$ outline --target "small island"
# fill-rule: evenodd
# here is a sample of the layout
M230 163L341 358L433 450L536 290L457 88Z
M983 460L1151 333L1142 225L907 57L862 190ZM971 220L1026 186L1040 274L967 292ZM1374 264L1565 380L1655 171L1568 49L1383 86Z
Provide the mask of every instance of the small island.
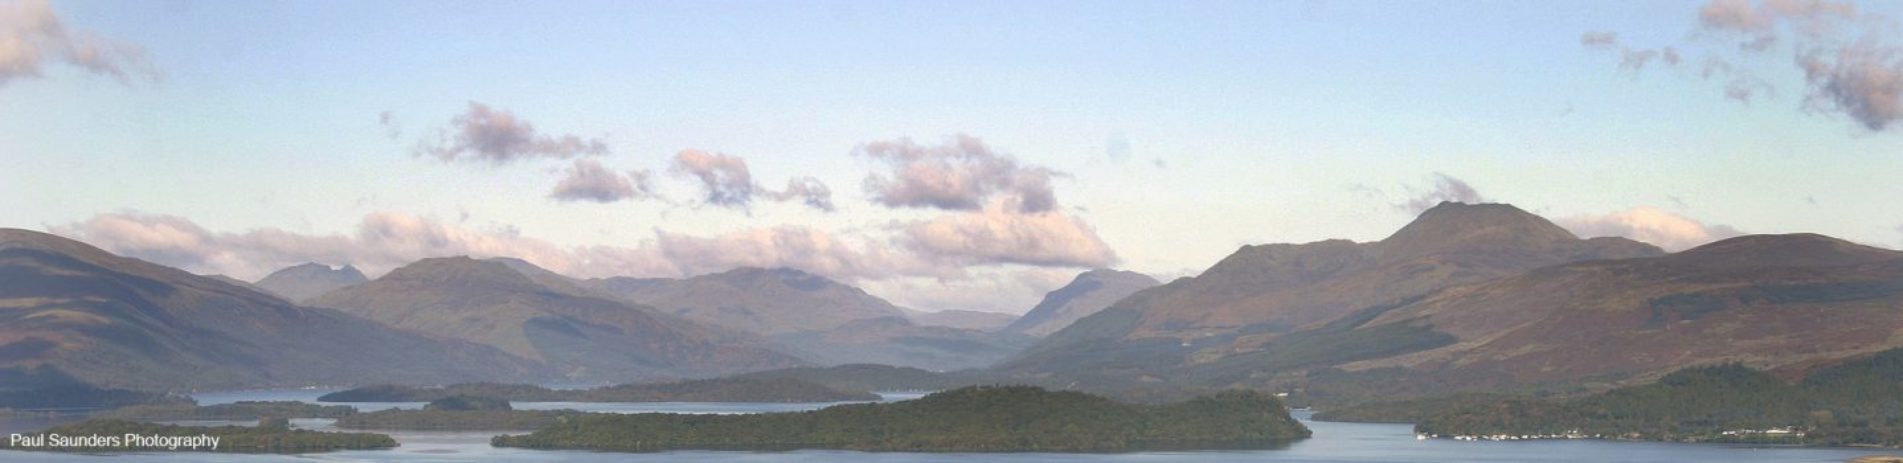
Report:
M1078 392L1056 392L1028 386L975 386L932 394L916 400L887 403L837 405L816 411L746 415L592 414L577 416L526 435L498 436L491 443L500 447L641 452L688 449L737 450L774 449L840 449L872 451L951 452L1104 452L1169 449L1274 447L1309 435L1311 431L1290 417L1282 401L1268 394L1251 391L1228 391L1173 404L1155 405L1129 404Z
M383 449L397 447L397 441L385 434L326 432L290 429L282 419L265 419L257 427L235 426L188 426L157 424L111 419L95 419L82 422L56 426L15 439L0 441L0 449L63 452L193 451L204 452L255 453L305 453L338 450Z
M771 378L727 378L658 383L615 385L587 389L565 390L532 385L484 383L470 383L431 388L387 385L363 387L330 393L318 398L319 402L427 402L454 396L488 397L511 401L538 402L564 401L569 402L770 402L785 403L875 401L882 397L869 392L840 390L796 378L775 377Z

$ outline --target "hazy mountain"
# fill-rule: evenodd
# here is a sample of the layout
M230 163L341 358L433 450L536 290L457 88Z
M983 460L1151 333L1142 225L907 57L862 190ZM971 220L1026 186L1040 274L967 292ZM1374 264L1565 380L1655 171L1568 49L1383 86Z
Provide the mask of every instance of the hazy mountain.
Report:
M938 326L924 326L909 319L903 309L855 287L795 269L742 268L684 279L650 279L616 278L590 280L586 284L593 289L631 301L652 305L664 312L716 325L768 336L790 352L827 364L872 363L938 369L983 367L1019 351L1029 343L1022 336L996 335L977 330Z
M620 381L669 377L694 377L799 365L805 362L770 348L757 338L696 323L586 290L566 278L516 260L479 260L456 257L425 259L397 269L375 280L332 292L311 301L313 305L337 308L402 328L489 345L555 367L572 379Z
M993 331L998 330L1012 323L1020 317L1003 313L966 310L942 310L937 312L907 311L906 316L915 323L924 326L938 326L983 331Z
M975 330L938 326L921 326L903 317L885 317L853 321L831 330L784 333L772 337L781 345L830 365L865 363L912 367L940 371L987 367L1020 351L1031 344L1033 338L1020 335L987 333Z
M729 271L676 280L642 280L627 278L596 280L595 288L628 300L650 305L664 312L725 327L767 335L806 331L822 331L836 328L852 321L905 315L901 309L860 289L795 269L737 268Z
M1048 293L1036 306L1002 330L1041 337L1057 331L1082 318L1107 308L1112 304L1137 291L1158 285L1158 281L1151 277L1140 273L1107 269L1097 269L1081 273L1066 285Z
M336 269L325 265L313 263L306 263L278 270L257 281L253 285L292 301L304 301L337 289L362 283L368 280L365 275L349 264Z
M1541 269L1514 277L1453 288L1368 316L1367 320L1336 338L1374 338L1373 333L1430 333L1445 340L1430 348L1340 363L1342 370L1424 378L1435 390L1493 389L1509 386L1543 386L1556 389L1648 380L1687 366L1738 360L1759 368L1802 366L1903 346L1903 253L1868 247L1814 234L1747 236L1725 240L1664 257L1578 263Z
M489 347L397 330L334 310L301 307L247 287L135 259L117 256L77 241L26 230L0 229L0 308L0 369L0 387L17 387L49 382L78 381L102 386L153 389L220 388L392 382L417 384L462 381L526 380L550 374L536 364Z
M255 284L222 274L204 274L200 276L235 285L256 291L271 294L272 293L256 286Z
M1368 308L1405 301L1450 286L1505 277L1536 268L1575 261L1655 256L1663 253L1656 247L1621 238L1579 239L1545 219L1505 204L1441 203L1383 241L1368 243L1333 240L1302 244L1247 245L1200 274L1138 292L1055 333L1004 366L1014 371L1037 374L1057 373L1149 380L1182 366L1207 364L1235 355L1255 352L1282 336L1326 328ZM1280 366L1225 361L1238 376L1249 377ZM1205 378L1176 378L1180 381L1209 381Z

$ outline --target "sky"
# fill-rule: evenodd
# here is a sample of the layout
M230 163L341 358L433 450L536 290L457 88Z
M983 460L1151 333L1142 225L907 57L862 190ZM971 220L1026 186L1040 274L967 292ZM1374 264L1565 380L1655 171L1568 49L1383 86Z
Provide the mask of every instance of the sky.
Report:
M365 2L0 0L0 226L49 231L120 253L196 272L251 280L293 263L354 264L373 276L419 258L450 255L514 256L575 277L683 277L744 266L795 267L845 281L907 307L1020 313L1085 269L1114 266L1168 279L1193 275L1245 244L1381 239L1439 200L1506 202L1545 216L1582 236L1626 236L1676 251L1739 234L1813 232L1892 249L1903 247L1903 67L1903 3L1819 0L1570 2L1204 1L1089 2L447 1Z

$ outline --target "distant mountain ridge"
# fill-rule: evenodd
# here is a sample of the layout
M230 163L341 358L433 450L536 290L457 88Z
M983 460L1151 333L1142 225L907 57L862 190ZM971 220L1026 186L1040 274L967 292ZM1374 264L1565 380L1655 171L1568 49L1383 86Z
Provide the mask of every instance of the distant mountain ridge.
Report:
M626 279L596 284L595 288L629 300L653 306L664 312L725 327L767 335L804 331L830 330L852 321L905 315L904 311L886 301L856 288L805 272L788 268L737 268L728 271L676 280L648 280L654 284L628 284Z
M927 326L913 320L908 311L850 285L792 268L738 268L727 271L681 279L639 279L626 277L591 280L583 283L595 290L702 322L767 336L786 351L824 364L875 363L936 369L980 368L1013 354L1029 344L1028 337L943 326Z
M1338 404L1463 392L1572 393L1650 381L1670 371L1692 366L1735 361L1762 368L1802 368L1903 346L1903 254L1813 234L1742 236L1667 255L1652 247L1621 239L1578 239L1539 217L1506 205L1446 204L1436 207L1380 243L1326 241L1300 245L1246 246L1200 275L1139 292L1056 333L1000 367L1021 377L1062 378L1102 387L1259 388L1296 392L1303 401Z
M135 259L121 257L80 242L48 234L18 229L0 229L0 308L0 371L0 387L26 387L64 382L82 382L98 386L164 390L338 384L367 381L424 384L452 380L522 380L551 374L539 365L485 346L435 338L391 328L334 310L302 307L247 287Z
M1140 291L1049 336L1020 355L1001 364L1001 368L1021 374L1040 375L1059 374L1099 381L1158 381L1200 386L1218 386L1290 368L1285 359L1260 364L1261 352L1273 345L1286 354L1293 345L1322 350L1313 357L1341 356L1355 347L1312 343L1315 333L1338 329L1373 308L1396 304L1456 285L1506 277L1542 267L1576 261L1659 256L1664 252L1653 246L1621 238L1580 239L1540 217L1505 204L1467 204L1447 202L1425 211L1414 221L1382 241L1367 243L1333 240L1302 244L1247 245L1197 275ZM1400 336L1391 342L1406 348L1444 342L1440 337ZM1360 352L1349 357L1387 354Z
M1078 320L1102 310L1133 293L1160 284L1155 278L1140 273L1108 269L1095 269L1080 274L1063 287L1050 292L1035 306L1021 317L1002 330L1034 336L1045 336L1064 328Z
M368 278L353 266L347 265L334 269L326 265L314 263L306 263L278 270L252 284L294 302L307 300L334 290L366 282Z
M398 268L375 280L329 293L310 301L313 305L339 309L402 328L494 346L507 352L548 364L570 379L620 381L709 376L807 364L796 357L776 351L757 338L696 323L613 298L571 283L569 279L516 260L480 260L464 257L426 259Z

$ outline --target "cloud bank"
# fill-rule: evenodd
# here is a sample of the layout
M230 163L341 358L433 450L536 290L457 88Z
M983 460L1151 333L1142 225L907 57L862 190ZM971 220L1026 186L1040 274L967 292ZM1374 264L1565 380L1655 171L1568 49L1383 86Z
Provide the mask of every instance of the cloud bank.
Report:
M1119 262L1116 253L1096 234L1095 229L1080 219L1055 211L1022 214L1021 207L1008 200L1001 200L980 211L944 215L928 220L899 224L908 247L934 259L973 263L1007 263L1040 266L1079 267L1107 267Z

